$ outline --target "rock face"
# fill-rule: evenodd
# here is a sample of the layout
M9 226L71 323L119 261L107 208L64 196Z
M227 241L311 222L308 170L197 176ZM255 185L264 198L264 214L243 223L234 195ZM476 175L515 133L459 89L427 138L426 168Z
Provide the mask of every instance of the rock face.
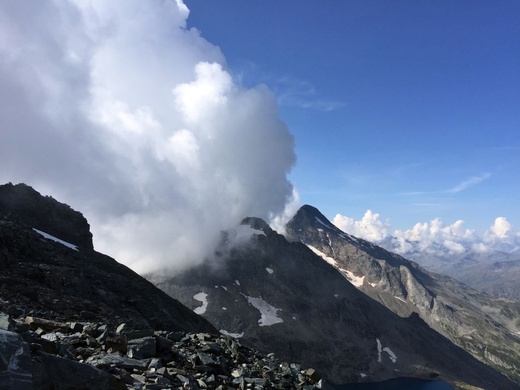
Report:
M109 257L86 248L73 249L54 241L43 237L28 226L4 219L0 221L0 310L13 316L32 316L48 318L60 321L88 321L93 320L112 324L124 322L143 328L180 330L187 331L215 331L212 325L158 289L149 282L131 270Z
M338 229L316 209L310 206L303 206L286 227L287 235L290 240L304 243L312 250L334 266L340 273L356 287L400 316L406 317L415 312L433 328L480 360L493 367L520 383L520 304L516 302L492 298L448 277L429 272L416 264L370 243L347 234Z
M51 197L44 197L31 187L24 184L8 184L4 185L0 185L0 220L3 217L29 226L47 233L79 247L93 250L92 236L88 222L80 212L75 211L68 206L55 200Z
M223 333L233 336L266 353L271 351L282 358L314 367L329 381L335 383L374 381L406 376L421 378L439 377L451 383L464 383L483 388L513 389L519 387L496 371L485 365L432 329L415 314L402 318L357 289L333 266L329 264L302 243L292 243L270 229L264 221L254 218L247 218L243 225L223 235L223 243L214 262L193 269L169 279L153 279L159 287L212 322Z

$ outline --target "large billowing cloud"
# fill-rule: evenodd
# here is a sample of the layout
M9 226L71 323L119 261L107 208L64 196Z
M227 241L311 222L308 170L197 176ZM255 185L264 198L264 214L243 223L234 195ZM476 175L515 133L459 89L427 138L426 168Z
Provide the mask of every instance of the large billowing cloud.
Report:
M45 194L50 194L85 213L92 226L96 249L109 253L140 272L152 271L164 267L180 267L203 258L209 253L221 230L234 225L243 217L251 215L269 219L281 214L294 191L286 176L295 162L292 137L278 115L275 97L265 86L245 89L234 80L218 47L204 40L197 30L185 28L189 12L182 1L68 0L44 1L3 2L0 6L0 182L26 182Z
M419 223L407 230L392 230L389 222L381 221L380 215L368 210L360 221L337 213L332 222L340 229L350 234L378 244L390 250L406 256L419 253L424 253L447 257L459 255L470 251L483 253L495 250L510 252L520 249L520 233L514 231L510 223L503 217L497 218L492 226L482 235L464 226L464 221L460 220L448 225L444 224L440 218L436 218L429 222Z

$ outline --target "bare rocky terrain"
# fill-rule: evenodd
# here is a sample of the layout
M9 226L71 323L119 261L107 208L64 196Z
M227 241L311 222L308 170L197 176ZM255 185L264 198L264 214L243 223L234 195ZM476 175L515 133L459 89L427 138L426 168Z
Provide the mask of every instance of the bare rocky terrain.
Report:
M416 313L433 328L486 364L494 367L509 377L520 383L520 302L491 297L449 277L427 271L416 263L366 241L349 235L341 231L329 221L313 206L303 206L287 226L287 235L290 240L304 243L336 268L342 275L359 289L397 314L403 317Z
M447 338L431 328L415 313L399 316L355 287L338 269L325 261L302 243L289 241L269 228L264 221L254 218L246 218L241 227L223 234L223 243L213 264L213 270L208 272L209 265L203 265L171 278L149 277L162 289L209 320L220 330L238 337L245 343L265 352L273 351L284 359L299 361L315 368L332 383L370 382L407 376L428 379L440 379L462 388L518 388L518 386L453 343ZM241 243L237 245L237 237L241 237Z

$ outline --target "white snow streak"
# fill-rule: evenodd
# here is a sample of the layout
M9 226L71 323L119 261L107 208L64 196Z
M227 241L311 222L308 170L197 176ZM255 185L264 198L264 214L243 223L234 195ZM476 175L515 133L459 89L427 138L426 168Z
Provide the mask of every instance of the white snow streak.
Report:
M328 263L332 265L337 268L337 261L331 257L328 256L316 248L311 245L307 244L306 245L307 247L312 250L315 254L319 256L323 259Z
M383 351L388 353L389 357L392 361L394 363L396 363L397 359L397 357L393 351L388 347L385 347L384 349L383 347Z
M202 306L198 307L193 310L195 313L200 315L205 313L208 305L208 301L207 300L208 294L204 293L205 292L201 292L194 295L193 298L198 301L202 302Z
M223 329L222 328L219 332L224 335L234 338L239 338L243 337L244 333L245 332L239 333L232 333L227 331Z
M33 228L34 231L41 235L45 238L59 243L71 249L78 251L78 250L77 246L62 240L40 230Z
M333 266L345 275L348 281L352 284L357 287L361 287L363 284L365 276L359 277L355 275L350 271L339 267L338 262L333 258L328 256L316 248L311 245L307 244L305 245L328 263Z
M317 217L314 218L318 221L317 222L329 229L331 228L331 226L325 223Z
M271 268L267 267L266 270L269 274L273 274L274 272L275 271Z

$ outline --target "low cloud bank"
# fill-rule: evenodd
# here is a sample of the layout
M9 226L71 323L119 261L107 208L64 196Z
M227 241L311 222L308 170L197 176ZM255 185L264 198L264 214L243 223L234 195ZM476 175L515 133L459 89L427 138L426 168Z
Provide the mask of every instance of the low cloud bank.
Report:
M404 255L408 255L416 253L426 253L441 256L459 255L470 251L480 253L485 253L497 250L509 253L520 249L520 232L515 231L505 217L498 217L486 232L480 235L464 226L464 221L459 220L449 225L444 224L439 217L429 222L418 223L410 230L392 230L391 226L387 221L382 221L379 214L368 210L359 221L337 213L332 222L340 229L350 234L378 244L394 252Z
M203 259L212 250L221 230L236 225L244 216L257 216L270 220L283 213L293 194L293 187L286 177L295 162L293 137L279 117L275 96L264 85L246 89L234 80L218 47L206 41L196 29L187 29L188 8L181 1L95 0L60 0L49 2L30 0L21 2L3 2L0 9L0 116L2 123L0 138L0 182L25 182L85 213L92 227L96 249L109 254L140 272L155 271L162 268L181 268Z

